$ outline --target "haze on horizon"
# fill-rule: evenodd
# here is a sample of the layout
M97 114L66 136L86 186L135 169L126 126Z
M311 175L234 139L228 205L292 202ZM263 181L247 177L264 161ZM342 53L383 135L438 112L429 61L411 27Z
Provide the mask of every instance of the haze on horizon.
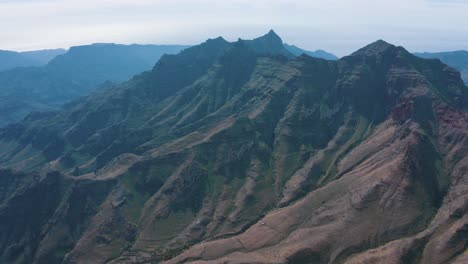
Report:
M274 29L287 43L296 45L309 50L324 49L339 56L344 56L369 43L379 39L383 39L393 44L400 45L411 51L444 51L468 49L468 31L466 14L468 14L468 0L396 0L392 1L372 0L341 1L337 0L324 1L306 0L234 0L228 1L206 0L73 0L0 0L0 26L2 30L0 37L0 49L21 51L50 48L67 48L71 46L102 42L154 44L196 44L213 37L222 36L231 41L238 38L249 39L265 34L270 29Z

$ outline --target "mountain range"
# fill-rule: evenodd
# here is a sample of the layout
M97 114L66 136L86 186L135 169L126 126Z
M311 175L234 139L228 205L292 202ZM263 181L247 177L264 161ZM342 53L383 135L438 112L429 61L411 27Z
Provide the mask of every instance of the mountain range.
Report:
M0 71L8 70L19 67L36 66L41 66L47 64L51 60L57 56L65 53L67 51L64 49L48 49L46 50L40 50L21 52L8 51L4 50L0 50Z
M297 56L299 56L303 54L305 54L312 57L320 58L328 60L336 60L339 58L333 54L330 53L323 50L310 51L304 50L294 45L290 45L285 43L284 45L287 50Z
M171 45L129 45L107 44L94 44L92 45L72 47L65 53L54 58L44 66L36 67L21 67L0 72L0 126L19 121L31 112L38 111L49 111L59 109L63 104L79 97L87 95L98 86L102 84L106 86L126 80L140 72L151 69L159 58L164 54L170 54L177 53L189 46ZM37 52L28 53L30 57L40 57Z
M280 37L272 30L264 36L251 40L227 41L220 37L183 50L179 54L163 55L152 69L135 76L128 81L93 91L90 95L67 104L59 112L29 114L23 121L0 128L0 263L106 263L110 264L149 263L255 263L259 264L296 263L466 263L468 215L468 91L458 71L437 60L419 58L403 48L378 40L337 61L314 58L305 54L297 56L283 45Z

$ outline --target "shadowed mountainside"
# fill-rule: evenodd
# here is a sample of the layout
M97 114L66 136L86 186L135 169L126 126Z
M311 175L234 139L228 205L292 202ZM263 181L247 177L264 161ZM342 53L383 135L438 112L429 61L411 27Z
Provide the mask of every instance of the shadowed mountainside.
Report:
M419 53L415 53L416 56L429 59L439 59L443 62L455 68L461 72L461 76L467 85L468 83L468 51L461 50L459 51L430 53L428 52Z
M376 263L462 263L466 260L468 189L467 123L468 94L458 72L436 60L418 58L405 50L382 41L375 42L335 62L303 55L295 58L277 45L281 40L273 31L264 36L250 41L228 42L221 38L212 39L174 55L164 55L151 71L145 72L120 85L97 91L85 98L67 105L62 112L28 116L23 122L0 129L0 239L0 260L4 263Z

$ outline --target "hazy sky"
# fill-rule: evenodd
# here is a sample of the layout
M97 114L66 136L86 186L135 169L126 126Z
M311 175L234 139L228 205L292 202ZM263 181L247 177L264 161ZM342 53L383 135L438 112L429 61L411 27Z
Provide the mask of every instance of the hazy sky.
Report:
M383 39L394 44L401 45L412 51L434 51L468 49L468 0L326 0L321 1L307 0L57 0L0 0L0 49L23 50L64 47L99 42L171 44L196 44L208 38L222 36L229 40L235 40L240 37L246 39L262 35L272 28L288 43L312 50L325 49L340 56L345 55L377 39Z

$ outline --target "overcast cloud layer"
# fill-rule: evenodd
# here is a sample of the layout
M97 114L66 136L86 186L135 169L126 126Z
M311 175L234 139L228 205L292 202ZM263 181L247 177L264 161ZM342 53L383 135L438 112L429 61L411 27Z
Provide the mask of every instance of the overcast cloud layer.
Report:
M345 55L377 39L383 39L394 44L403 46L412 51L436 51L468 49L468 0L332 0L323 1L305 0L99 0L0 0L0 49L16 50L20 51L47 48L56 48L100 42L170 44L196 44L210 38L222 35L229 40L235 40L240 37L246 39L262 35L272 28L287 42L310 50L325 49L341 56Z

